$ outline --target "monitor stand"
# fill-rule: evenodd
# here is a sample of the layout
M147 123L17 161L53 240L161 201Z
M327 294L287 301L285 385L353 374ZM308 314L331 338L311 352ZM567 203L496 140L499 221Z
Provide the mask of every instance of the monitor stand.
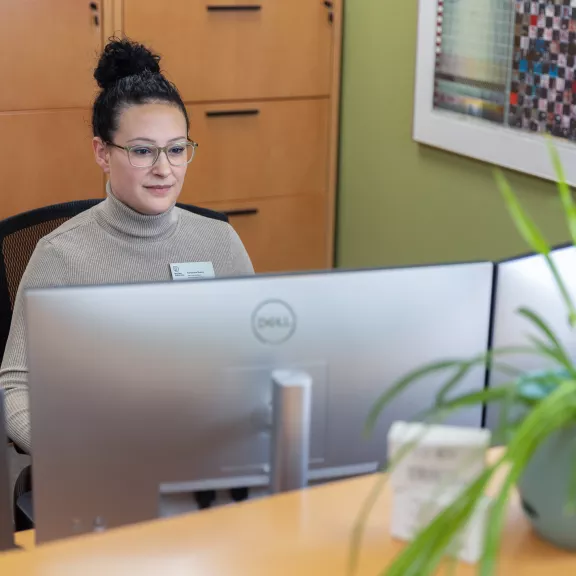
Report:
M270 488L272 493L277 493L305 488L308 483L308 473L310 449L311 405L312 379L310 375L302 371L277 370L272 373L273 394L271 455L270 460L271 467Z

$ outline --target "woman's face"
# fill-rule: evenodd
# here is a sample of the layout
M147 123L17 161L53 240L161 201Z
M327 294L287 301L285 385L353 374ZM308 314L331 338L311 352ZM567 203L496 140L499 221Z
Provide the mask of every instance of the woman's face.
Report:
M94 138L94 149L97 162L109 177L112 191L118 199L139 213L151 215L159 214L168 210L176 203L181 191L187 168L187 163L176 167L170 164L165 153L161 152L155 165L145 168L132 166L126 151L107 145L99 138ZM151 103L131 106L121 111L118 122L118 128L113 137L113 143L119 146L148 145L153 144L161 147L187 141L186 121L180 109L176 106L164 103Z

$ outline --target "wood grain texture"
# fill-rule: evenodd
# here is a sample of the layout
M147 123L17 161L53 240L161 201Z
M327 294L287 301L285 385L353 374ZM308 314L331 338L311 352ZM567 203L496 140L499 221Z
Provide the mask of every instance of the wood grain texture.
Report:
M100 9L100 26L96 25L88 0L1 0L0 5L0 68L3 80L0 92L0 111L85 107L89 106L95 94L96 85L91 75L102 44L102 15Z
M102 197L104 193L102 172L95 163L91 145L90 110L54 110L43 112L0 113L0 161L3 167L2 190L2 200L0 204L0 219L32 209L66 201Z
M325 211L326 201L324 195L302 195L253 200L242 200L225 203L201 203L205 207L220 211L257 210L256 214L230 216L230 222L241 238L251 258L257 273L324 269L326 259L325 226Z
M124 0L114 0L114 35L120 37L122 36L123 26L124 4Z
M103 16L102 39L102 47L106 44L111 37L122 37L122 32L123 0L101 0Z
M191 120L191 137L199 143L197 154L190 166L181 201L193 203L211 202L307 194L325 194L327 185L329 106L329 98L318 99L195 105L188 107ZM206 114L239 112L239 115L209 116Z
M155 0L124 0L124 30L127 35L150 45L163 56L162 65L170 79L176 83L186 102L198 102L318 96L329 96L331 88L332 27L328 20L328 13L321 0L173 0L162 2ZM260 5L260 11L208 11L208 5Z

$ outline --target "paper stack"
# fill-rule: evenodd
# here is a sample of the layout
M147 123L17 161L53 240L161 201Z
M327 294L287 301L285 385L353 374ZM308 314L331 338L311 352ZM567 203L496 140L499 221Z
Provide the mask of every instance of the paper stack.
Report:
M486 468L486 454L491 438L490 430L401 422L395 422L391 428L388 437L389 462L392 467L390 478L393 495L391 530L392 536L408 542L439 513L452 503ZM478 563L483 546L486 519L491 499L485 496L478 504L467 525L447 552L455 554L460 560L469 563Z

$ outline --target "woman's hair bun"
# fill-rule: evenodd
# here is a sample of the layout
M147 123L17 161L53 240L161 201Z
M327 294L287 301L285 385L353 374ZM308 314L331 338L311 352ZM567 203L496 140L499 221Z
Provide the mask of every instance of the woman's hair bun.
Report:
M160 56L153 53L143 45L126 39L120 39L112 38L105 47L101 55L97 66L94 72L94 77L99 86L104 90L110 88L122 78L143 73L143 72L148 71L152 73L160 73L160 65L159 67Z

